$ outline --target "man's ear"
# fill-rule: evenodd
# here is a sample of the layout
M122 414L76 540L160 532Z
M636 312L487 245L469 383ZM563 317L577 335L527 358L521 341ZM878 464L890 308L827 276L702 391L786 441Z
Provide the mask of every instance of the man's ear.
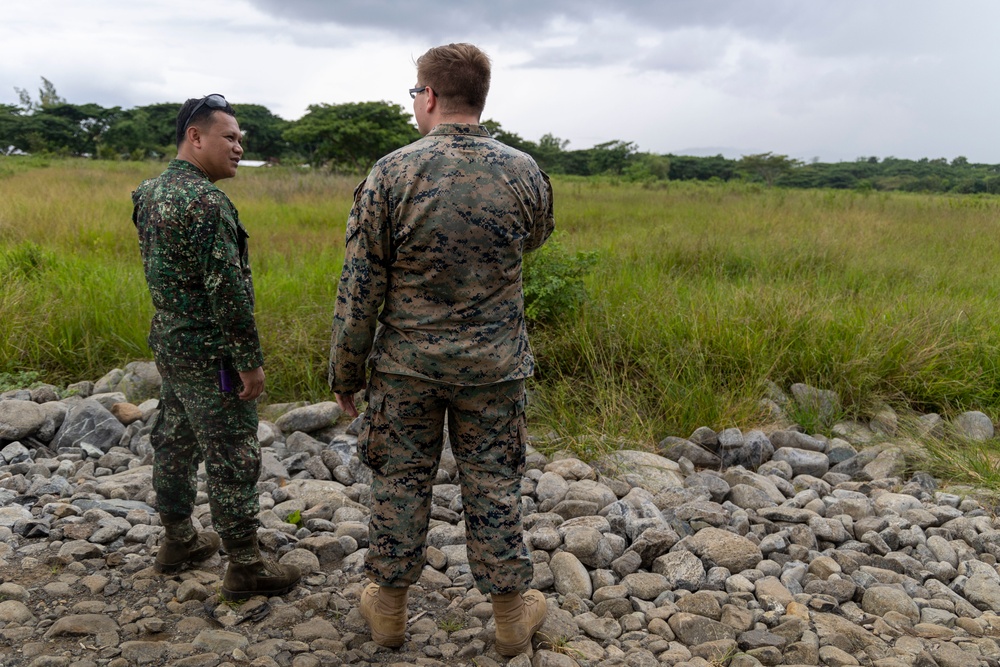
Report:
M436 108L437 104L437 95L432 88L428 87L427 93L425 95L426 100L425 105L425 111L429 114Z
M190 125L185 132L187 141L193 145L200 148L201 138L200 129L194 125Z

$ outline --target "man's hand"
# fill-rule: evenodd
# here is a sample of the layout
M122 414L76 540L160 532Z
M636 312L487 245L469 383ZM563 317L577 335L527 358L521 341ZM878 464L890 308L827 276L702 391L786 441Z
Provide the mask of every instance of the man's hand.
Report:
M263 393L265 381L265 375L262 367L258 367L249 371L238 371L243 385L243 389L238 396L242 400L253 400L259 397Z
M335 393L336 401L340 408L347 414L353 418L357 417L359 413L355 405L355 393Z

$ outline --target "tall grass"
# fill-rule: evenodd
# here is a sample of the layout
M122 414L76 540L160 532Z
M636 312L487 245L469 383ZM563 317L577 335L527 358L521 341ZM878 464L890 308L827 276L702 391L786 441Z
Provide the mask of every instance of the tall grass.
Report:
M48 381L59 383L95 378L134 359L151 357L146 341L152 308L143 277L136 233L131 220L131 191L144 179L160 173L165 164L69 161L35 164L30 170L0 163L0 372L35 369ZM244 168L235 180L219 182L235 202L251 235L251 256L256 286L258 323L265 351L270 399L328 399L325 379L332 309L343 256L344 228L355 180L289 169L252 171Z
M608 434L648 443L667 434L686 435L699 425L722 427L759 423L764 417L757 405L768 379L786 388L795 381L837 390L849 414L862 417L885 403L902 410L943 411L978 408L996 418L1000 380L996 359L1000 331L993 319L1000 273L993 263L998 244L996 230L1000 201L994 199L875 193L768 190L752 186L672 184L662 191L590 181L562 183L558 205L559 223L578 247L599 248L607 260L590 278L588 307L535 337L542 371L538 416L559 434Z
M533 386L532 429L566 436L650 444L667 435L687 435L697 427L755 426L767 419L757 405L769 380L785 388L797 381L839 392L847 415L863 417L886 403L900 411L943 412L975 408L1000 418L1000 330L994 318L1000 282L999 198L769 189L754 186L672 183L657 189L602 180L555 179L557 225L568 250L596 250L602 260L587 278L588 301L577 311L531 332L539 370ZM22 168L6 159L0 169L0 372L37 370L56 383L95 377L132 359L150 357L145 341L151 309L142 276L129 194L140 181L161 171L163 164L62 161ZM270 400L329 399L325 378L330 323L343 254L344 228L356 179L292 169L242 170L236 179L219 183L235 201L249 230Z

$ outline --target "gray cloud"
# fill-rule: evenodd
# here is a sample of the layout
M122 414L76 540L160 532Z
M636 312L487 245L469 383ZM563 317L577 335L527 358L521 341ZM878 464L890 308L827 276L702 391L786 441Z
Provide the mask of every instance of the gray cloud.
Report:
M935 0L555 0L427 0L417 3L406 0L169 0L127 4L119 0L67 3L59 0L0 5L0 82L0 103L16 103L13 85L35 91L41 74L51 79L68 100L127 107L222 90L234 100L261 103L287 118L298 118L310 103L382 99L408 103L404 90L413 83L411 59L433 44L474 40L494 56L494 95L486 111L507 128L533 140L548 131L570 139L577 148L612 139L635 141L645 150L663 152L693 146L731 146L744 153L771 150L800 157L848 158L871 155L910 157L966 155L975 160L1000 162L1000 139L989 132L999 100L992 84L994 28L1000 21L1000 2L971 0L948 4Z

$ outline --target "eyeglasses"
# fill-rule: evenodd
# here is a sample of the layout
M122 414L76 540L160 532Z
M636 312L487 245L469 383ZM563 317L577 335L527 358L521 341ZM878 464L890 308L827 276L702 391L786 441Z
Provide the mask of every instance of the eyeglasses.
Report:
M409 89L408 93L409 92L411 99L415 99L417 95L429 89L429 86L425 86Z
M188 115L182 131L186 131L194 116L203 106L207 106L212 109L223 109L227 107L228 103L222 94L212 94L203 98L192 110Z

